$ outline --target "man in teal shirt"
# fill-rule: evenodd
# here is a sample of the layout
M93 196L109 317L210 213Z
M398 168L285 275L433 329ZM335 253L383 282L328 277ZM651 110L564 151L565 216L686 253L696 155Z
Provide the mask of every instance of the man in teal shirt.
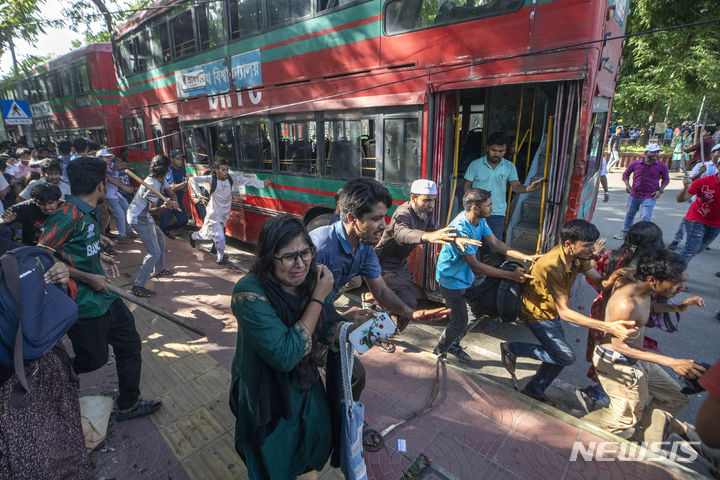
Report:
M545 179L539 179L526 186L520 183L515 165L511 162L503 158L506 152L508 140L503 132L495 132L487 138L487 154L471 162L464 176L464 192L471 188L480 188L490 192L493 200L493 214L486 219L489 227L497 238L504 241L505 237L504 227L507 210L507 187L509 183L514 192L520 194L533 192L541 188Z
M495 268L479 261L476 257L477 246L470 244L462 248L454 242L443 246L438 258L436 272L436 279L440 285L439 289L447 307L451 309L450 319L435 349L434 354L445 356L447 351L453 354L461 361L470 361L471 357L463 350L459 343L466 332L468 321L466 294L475 280L475 274L507 279L522 283L527 278L522 268L511 271ZM469 188L463 195L463 210L448 226L455 228L457 236L486 241L495 251L528 262L533 262L537 256L530 256L514 250L497 238L488 226L486 220L493 213L493 202L490 192L481 189Z

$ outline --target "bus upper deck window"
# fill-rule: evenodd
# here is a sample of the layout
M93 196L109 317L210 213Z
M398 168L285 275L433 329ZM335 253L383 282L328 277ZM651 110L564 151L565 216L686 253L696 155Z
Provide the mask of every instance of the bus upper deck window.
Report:
M468 0L464 2L457 0L391 0L386 4L384 13L385 33L390 35L442 25L456 23L514 12L523 6L525 0L504 0L499 2L495 0Z
M212 2L204 5L197 6L195 9L199 32L200 49L203 50L217 47L225 43L225 34L223 8L225 2Z
M304 17L312 13L312 7L311 0L268 0L268 5L271 25L276 25Z
M172 31L174 58L186 56L195 53L195 38L193 26L193 18L192 11L188 10L178 15L170 20L170 24Z
M258 0L229 0L228 5L228 13L230 29L230 35L232 39L242 38L257 32L260 30L262 18L262 2Z

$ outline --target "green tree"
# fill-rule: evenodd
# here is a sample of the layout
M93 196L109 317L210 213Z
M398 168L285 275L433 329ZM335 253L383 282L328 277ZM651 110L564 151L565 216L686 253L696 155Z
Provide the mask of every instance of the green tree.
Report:
M621 68L614 105L613 118L627 124L639 124L647 127L664 119L666 108L670 109L669 122L676 124L689 119L695 120L703 97L707 97L705 108L709 112L708 121L713 123L719 120L720 94L718 83L720 76L720 37L717 33L718 27L717 23L690 27L634 37L627 40L623 50L624 62ZM636 0L631 3L631 11L626 32L632 33L690 23L706 19L720 18L720 3L716 0L698 0L691 2L680 0Z

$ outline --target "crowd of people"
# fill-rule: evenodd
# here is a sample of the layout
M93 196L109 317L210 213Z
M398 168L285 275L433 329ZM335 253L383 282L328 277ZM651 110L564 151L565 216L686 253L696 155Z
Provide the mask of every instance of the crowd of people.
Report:
M704 306L704 299L695 296L674 304L670 300L685 287L687 263L720 233L720 144L708 150L709 163L685 180L677 202L694 198L684 221L688 239L680 255L663 246L662 231L650 221L654 201L667 185L667 169L657 164L657 150L649 145L644 159L629 165L624 176L630 197L620 248L607 253L597 227L581 218L564 223L559 233L560 243L545 254L519 252L506 244L503 230L508 186L519 195L542 188L544 178L523 186L512 163L502 160L508 139L499 133L488 136L487 155L473 161L466 175L460 213L445 227L434 219L439 185L422 178L412 183L408 200L395 209L388 225L385 221L393 201L388 189L372 178L348 180L337 194L336 222L309 232L301 220L289 214L274 216L262 225L255 259L249 273L235 284L230 307L239 327L229 392L231 408L236 417L235 446L252 479L289 479L337 461L342 391L339 351L341 324L351 322L350 332L374 316L373 309L354 307L341 312L334 305L344 286L359 277L371 293L364 299L392 315L400 334L412 322L448 320L433 349L439 360L473 361L461 343L472 325L468 311L498 313L499 305L487 307L488 284L522 285L509 300L517 310L517 318L538 342L498 342L497 350L515 388L534 400L557 405L545 392L566 366L578 361L562 329L565 322L589 328L587 354L593 386L576 390L589 422L634 441L662 441L670 434L695 435L693 427L675 417L688 402L687 392L663 367L671 368L683 382L696 382L711 391L700 413L708 418L698 432L709 447L720 447L717 430L705 428L720 417L720 363L709 370L695 359L676 359L657 353L657 344L646 335L650 327L670 329L663 315ZM106 236L110 212L101 213L107 204L116 220L117 242L136 234L147 251L131 292L141 298L156 294L145 286L149 276L172 276L174 272L165 262L165 238L174 236L171 230L188 222L183 196L188 193L206 205L202 229L190 235L190 243L210 241L219 264L225 258L225 226L230 214L233 184L269 188L272 181L230 174L226 162L217 161L209 175L186 177L182 151L153 157L147 177L138 185L123 181L126 164L101 147L91 157L87 142L58 143L58 155L42 159L22 149L0 157L0 163L16 172L1 195L20 177L27 180L3 215L0 235L5 251L17 240L49 249L57 257L60 273L47 281L71 284L79 318L68 332L75 356L71 366L81 375L104 366L112 345L118 381L117 422L150 414L163 406L160 401L140 397L141 343L133 315L122 299L110 291L108 282L119 275L118 262L106 251L115 243ZM410 270L409 258L418 245L438 245L435 279L445 306L418 309L426 297ZM599 292L589 316L570 306L571 290L579 273ZM521 389L516 369L517 358L534 358L542 363ZM354 360L351 383L354 400L360 400L366 381L362 362ZM364 449L375 452L383 446L383 435L365 425L362 435ZM0 380L7 385L14 372L0 368ZM2 388L0 402L11 395L11 388ZM609 405L600 409L599 398L609 399ZM87 457L81 457L74 465L87 465ZM392 340L380 344L392 352ZM0 459L0 477L6 466ZM29 188L29 201L21 194ZM642 221L634 222L639 209Z

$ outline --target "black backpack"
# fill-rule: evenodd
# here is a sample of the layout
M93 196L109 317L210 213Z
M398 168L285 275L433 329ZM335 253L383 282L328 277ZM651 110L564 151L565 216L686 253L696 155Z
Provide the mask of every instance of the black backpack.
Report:
M214 193L217 188L218 179L217 178L217 174L214 170L211 174L212 179L211 184L210 193L205 188L201 186L199 187L200 193L199 201L195 205L198 216L202 218L206 217L206 208L210 200L210 196ZM233 184L233 180L231 175L228 175L227 179L229 182L232 190Z
M498 317L501 322L512 322L516 320L522 296L524 285L515 281L493 277L487 277L483 283L470 288L466 291L466 299L471 308L473 315L477 318L484 316ZM523 267L520 263L512 261L505 261L498 268L508 271L513 271L519 267Z

